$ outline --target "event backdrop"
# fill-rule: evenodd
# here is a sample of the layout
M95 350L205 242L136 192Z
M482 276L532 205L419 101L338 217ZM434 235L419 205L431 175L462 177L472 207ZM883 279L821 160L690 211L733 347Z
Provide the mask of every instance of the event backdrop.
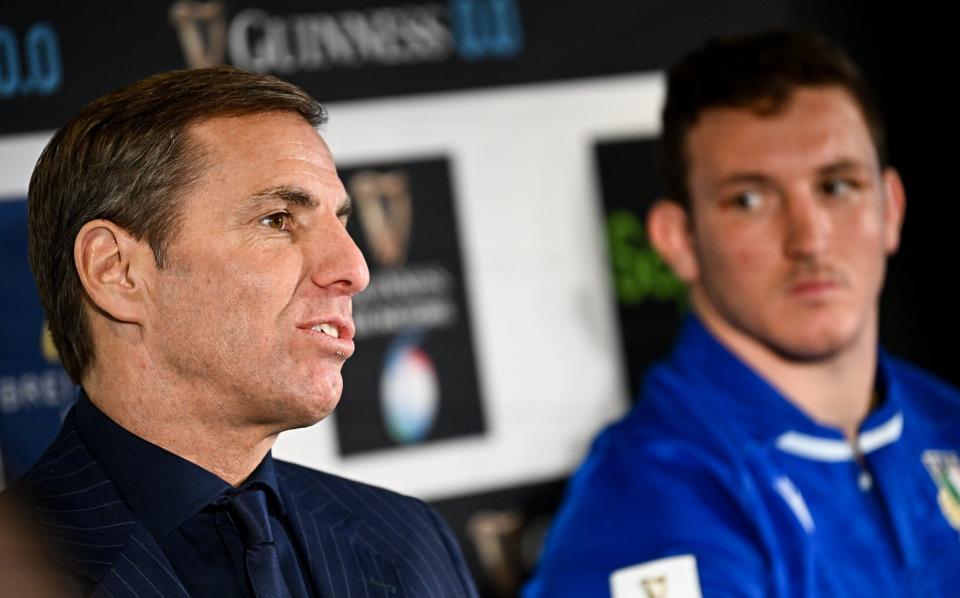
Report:
M224 63L274 74L300 85L328 105L331 121L323 129L357 209L350 230L371 265L371 286L356 299L357 353L344 369L345 393L336 414L317 426L284 434L274 450L280 457L423 497L433 503L454 527L485 595L511 596L532 565L564 484L599 428L625 411L644 366L665 352L686 302L683 289L651 251L641 226L646 206L661 193L656 139L665 65L708 36L782 25L818 26L849 47L877 85L890 120L892 153L912 193L903 253L894 260L884 301L883 334L888 346L958 382L950 351L957 328L951 296L940 283L945 265L939 240L952 233L955 208L928 201L942 191L936 177L949 157L919 153L930 130L950 134L935 108L939 96L915 94L931 81L917 65L936 68L950 39L922 15L853 2L722 0L682 3L664 1L506 0L289 0L270 2L9 2L0 9L0 311L0 474L9 483L26 469L50 440L75 393L57 362L26 262L24 200L33 164L52 132L85 103L120 85L159 71Z

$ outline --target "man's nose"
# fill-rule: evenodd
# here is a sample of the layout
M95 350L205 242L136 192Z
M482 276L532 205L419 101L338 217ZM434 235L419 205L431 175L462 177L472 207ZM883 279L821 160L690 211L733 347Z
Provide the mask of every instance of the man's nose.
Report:
M360 250L346 229L338 219L335 224L331 224L314 242L318 258L313 269L312 279L315 284L324 288L335 288L344 294L354 295L365 289L369 282L369 271L365 260Z
M797 259L810 259L823 254L828 248L831 232L831 222L827 208L813 192L798 192L788 198L785 219L786 234L784 250L788 256Z

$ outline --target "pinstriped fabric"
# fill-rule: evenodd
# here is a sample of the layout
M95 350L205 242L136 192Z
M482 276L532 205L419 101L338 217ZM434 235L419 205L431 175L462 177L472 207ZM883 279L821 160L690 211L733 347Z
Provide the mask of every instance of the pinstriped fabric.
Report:
M15 491L27 500L50 551L71 576L70 580L80 595L127 597L139 596L183 598L188 596L154 540L119 495L113 483L90 454L75 431L71 411L59 436L34 467L16 484Z
M90 465L92 459L75 432L66 429L62 435L21 482L21 486L27 493L51 552L72 571L89 580L98 580L103 576L119 555L136 520L119 496L101 468Z
M294 534L310 555L309 562L316 587L330 596L353 598L398 598L402 596L421 598L475 597L476 593L459 551L446 527L429 507L421 501L377 488L275 460L283 500L293 519L300 521Z
M457 576L459 583L469 591L471 596L476 596L476 591L474 587L474 583L464 560L461 550L450 529L440 518L438 514L432 509L424 505L431 519L434 520L435 527L441 536L445 551L450 562L455 564L453 568Z
M459 552L447 528L424 502L280 461L275 461L282 499L287 510L294 543L307 562L315 589L325 598L476 598L476 593ZM184 598L189 597L155 540L123 500L112 483L75 433L72 413L68 415L60 435L37 464L16 486L17 492L27 496L44 535L69 572L79 595L100 598Z

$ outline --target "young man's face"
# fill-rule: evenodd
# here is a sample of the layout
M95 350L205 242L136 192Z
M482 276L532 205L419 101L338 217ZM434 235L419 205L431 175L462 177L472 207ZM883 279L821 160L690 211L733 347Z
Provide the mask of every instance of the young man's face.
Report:
M190 129L207 157L201 181L187 192L180 206L179 230L170 248L167 266L157 272L156 286L151 291L151 315L145 333L152 357L171 378L203 398L197 405L184 405L184 416L216 417L240 427L253 424L279 430L316 423L336 406L342 389L341 368L354 349L350 298L368 284L367 264L345 229L349 201L325 143L308 123L292 112L209 119Z
M691 202L686 238L689 258L679 274L691 284L695 309L711 328L758 344L790 360L818 360L831 358L864 338L874 339L878 304L887 256L897 249L903 210L903 192L895 171L880 171L873 141L860 109L849 94L839 87L797 88L779 113L764 116L747 109L721 108L705 110L687 136L688 185Z

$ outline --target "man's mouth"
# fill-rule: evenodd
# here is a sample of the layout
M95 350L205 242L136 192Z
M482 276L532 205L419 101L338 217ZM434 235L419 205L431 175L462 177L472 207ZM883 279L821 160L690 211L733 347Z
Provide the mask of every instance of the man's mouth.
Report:
M828 292L836 290L838 287L833 281L825 280L812 280L795 283L791 287L791 291L794 295L801 296L818 296Z
M791 293L800 296L816 296L840 290L846 286L846 279L837 272L830 271L806 276L800 276L793 280L788 287Z
M336 326L328 323L321 323L312 327L311 330L323 333L334 338L340 338L340 333Z

